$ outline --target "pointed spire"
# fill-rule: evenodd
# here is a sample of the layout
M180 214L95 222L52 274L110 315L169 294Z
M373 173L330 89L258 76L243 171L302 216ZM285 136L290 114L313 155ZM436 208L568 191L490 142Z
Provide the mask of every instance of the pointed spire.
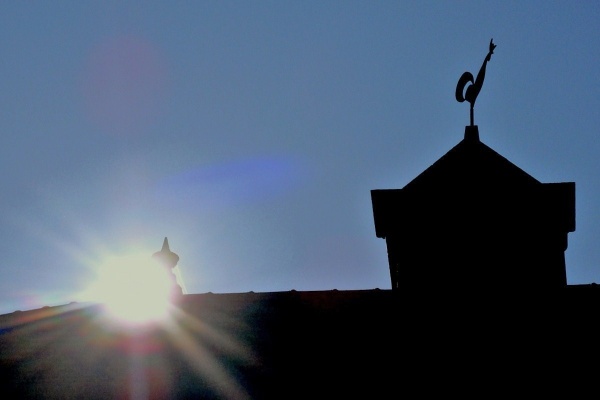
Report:
M165 236L161 250L154 253L151 257L155 260L169 271L172 282L172 295L179 296L183 295L183 290L177 281L177 277L173 271L179 260L179 256L175 253L171 251L169 245L167 236L166 238Z
M175 267L179 260L179 256L175 253L171 251L169 245L167 236L166 238L165 236L161 250L153 254L153 257L158 258L163 264L167 265L171 268Z
M167 237L165 237L163 243L161 251L164 252L170 252L169 244L168 241Z

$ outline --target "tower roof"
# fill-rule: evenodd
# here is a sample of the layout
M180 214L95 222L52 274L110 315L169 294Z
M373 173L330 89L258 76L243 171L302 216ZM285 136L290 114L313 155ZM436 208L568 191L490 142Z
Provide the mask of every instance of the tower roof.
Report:
M455 146L401 189L376 189L371 191L376 237L385 238L394 231L419 229L433 224L437 226L463 224L468 220L476 223L481 222L484 215L489 217L493 216L499 224L503 214L515 222L514 228L521 225L524 220L532 221L536 219L540 224L550 223L569 233L575 230L575 190L574 183L542 183L483 143L479 139L478 126L466 126L464 139Z
M465 126L465 138L405 186L403 191L408 192L428 190L438 187L445 188L449 186L465 188L506 187L540 185L539 181L502 156L479 140L478 126Z

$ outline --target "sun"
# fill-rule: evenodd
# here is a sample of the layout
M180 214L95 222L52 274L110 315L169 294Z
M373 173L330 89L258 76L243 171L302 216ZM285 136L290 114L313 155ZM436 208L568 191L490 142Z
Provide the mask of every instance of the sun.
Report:
M136 325L161 321L167 317L172 306L171 297L172 281L169 276L169 272L144 252L121 255L110 256L97 265L97 275L95 280L85 292L85 297L92 301L98 302L103 304L109 316L116 321L129 325Z

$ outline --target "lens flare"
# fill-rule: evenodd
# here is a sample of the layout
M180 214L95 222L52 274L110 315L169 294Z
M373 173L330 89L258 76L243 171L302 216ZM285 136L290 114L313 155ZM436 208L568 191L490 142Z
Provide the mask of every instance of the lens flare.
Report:
M152 123L160 112L167 93L167 63L156 45L143 38L132 36L117 36L103 41L91 51L81 82L82 91L87 114L94 123L108 133L119 135L131 135L141 132Z
M171 304L171 281L166 270L150 258L147 254L132 254L108 257L97 267L97 276L94 282L83 295L90 300L103 303L109 315L116 321L126 324L134 325L161 321L167 317Z
M226 210L232 207L254 204L267 201L290 192L305 181L307 174L307 169L303 161L291 156L270 156L235 160L208 165L199 165L164 178L156 183L155 192L156 199L161 203L188 209L197 209L200 203L204 209L217 210Z

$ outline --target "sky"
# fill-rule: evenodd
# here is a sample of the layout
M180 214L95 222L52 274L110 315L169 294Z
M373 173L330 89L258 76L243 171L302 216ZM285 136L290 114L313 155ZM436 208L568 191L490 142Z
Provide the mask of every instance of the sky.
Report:
M570 234L566 258L568 284L600 283L600 140L600 3L591 1L308 1L203 1L1 2L0 7L0 178L3 187L0 196L0 313L88 300L81 296L97 277L106 259L159 251L165 237L180 260L177 268L187 293L228 293L391 288L385 242L375 236L370 194L371 189L400 189L462 140L469 119L469 104L455 101L456 82L465 70L477 75L492 37L496 46L474 111L481 141L541 182L576 182L576 230Z

